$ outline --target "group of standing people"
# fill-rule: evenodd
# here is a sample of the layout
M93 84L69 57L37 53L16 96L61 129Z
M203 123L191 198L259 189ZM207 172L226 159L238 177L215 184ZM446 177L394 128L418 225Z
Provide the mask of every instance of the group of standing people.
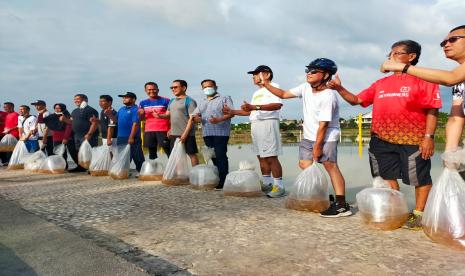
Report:
M350 207L345 198L345 181L337 163L337 146L340 135L338 94L348 103L365 107L372 105L373 114L369 152L371 172L373 176L381 176L394 189L399 189L398 178L404 183L415 187L416 204L405 227L409 229L421 229L421 217L432 185L430 157L434 154L434 139L439 109L442 105L438 84L453 86L453 105L446 129L446 150L453 150L458 147L465 122L464 101L465 83L465 25L453 29L440 44L448 58L456 61L461 65L451 72L417 67L421 52L420 44L411 40L398 41L392 45L387 60L380 70L394 74L378 80L357 94L347 91L337 74L337 64L328 58L319 58L306 65L306 82L288 90L282 89L273 81L273 71L269 66L261 65L247 73L252 75L252 81L259 88L253 93L251 102L244 102L239 109L234 109L231 97L219 94L216 80L206 79L200 83L206 98L199 104L187 94L187 82L183 80L173 80L171 88L174 97L170 99L160 96L158 85L154 82L147 82L144 87L148 98L136 105L137 95L131 92L119 95L125 105L116 112L112 107L113 98L107 94L100 97L101 114L87 104L87 95L77 94L74 98L75 108L70 114L63 103L54 104L54 112L48 112L44 101L39 100L33 103L39 113L37 117L30 115L29 106L20 106L19 115L15 113L13 102L4 103L4 112L0 113L0 129L3 135L9 133L25 141L29 151L45 149L50 155L57 144L66 144L73 160L77 163L77 150L85 139L93 146L97 146L100 130L104 144L131 145L131 157L139 171L144 160L140 130L140 121L145 119L144 146L148 148L150 160L157 158L158 148L163 148L168 157L177 138L181 139L193 167L199 163L197 156L198 149L195 137L195 123L201 123L204 142L216 152L212 162L218 167L220 181L217 189L222 189L229 168L227 149L231 127L231 118L235 116L249 116L254 152L258 159L263 179L262 190L270 197L283 197L286 193L282 181L283 171L278 156L283 154L279 128L279 112L283 105L282 99L302 98L304 123L303 127L304 137L299 146L299 167L304 170L316 162L322 163L330 177L336 196L329 208L319 215L326 217L339 217L352 215ZM77 172L85 170L79 166L69 171ZM9 156L1 156L3 163Z

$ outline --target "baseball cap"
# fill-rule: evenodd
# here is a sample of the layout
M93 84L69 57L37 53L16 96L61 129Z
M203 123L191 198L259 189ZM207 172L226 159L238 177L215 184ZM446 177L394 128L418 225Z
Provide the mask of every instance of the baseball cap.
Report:
M125 92L124 94L120 95L117 96L120 97L130 97L136 99L137 99L137 97L135 93L131 92Z
M247 72L249 73L247 74L255 74L261 72L268 72L272 74L273 73L270 67L269 67L265 65L259 65L255 70Z
M36 101L31 103L31 105L46 105L46 102L42 100L36 100Z

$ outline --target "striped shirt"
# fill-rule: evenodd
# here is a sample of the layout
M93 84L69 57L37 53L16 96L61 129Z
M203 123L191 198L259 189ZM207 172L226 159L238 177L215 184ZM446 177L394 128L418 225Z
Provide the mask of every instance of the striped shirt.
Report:
M232 100L230 96L222 96L217 94L211 99L206 99L200 103L194 111L193 114L201 114L202 128L203 136L230 136L231 124L231 119L214 124L210 123L209 119L213 117L222 117L223 115L222 110L224 105L228 105L232 109L234 108Z

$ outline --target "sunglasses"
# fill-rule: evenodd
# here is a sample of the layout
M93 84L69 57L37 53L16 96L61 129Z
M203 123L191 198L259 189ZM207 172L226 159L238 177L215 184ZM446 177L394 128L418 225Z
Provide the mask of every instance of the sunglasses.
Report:
M180 87L181 86L171 86L170 89L172 90Z
M305 73L313 75L314 74L320 73L324 73L324 71L319 70L315 69L311 69L307 68L306 70L305 68Z
M442 47L446 47L445 46L447 43L448 42L452 44L453 43L454 43L461 38L465 38L465 36L452 36L447 39L446 39L440 43L441 48Z

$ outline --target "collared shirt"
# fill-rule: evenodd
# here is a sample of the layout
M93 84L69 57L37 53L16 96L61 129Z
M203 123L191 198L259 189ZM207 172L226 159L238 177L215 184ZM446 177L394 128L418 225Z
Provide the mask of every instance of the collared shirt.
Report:
M107 138L108 128L111 127L113 128L113 133L112 138L116 138L117 136L117 127L116 123L112 120L106 115L104 110L101 110L100 115L100 131L103 139L105 139ZM117 113L115 110L111 109L111 112L114 117L118 116L117 115Z
M22 129L22 133L20 134L26 136L30 133L35 130L37 122L37 117L31 115L27 117L21 116L18 117L18 123L17 127ZM28 140L37 140L39 136L37 132L36 132L30 136Z
M137 105L132 105L134 106L124 106L120 108L117 114L118 121L117 122L118 128L117 133L118 133L117 137L128 137L130 136L133 124L135 123L139 124L140 121L138 113L138 109ZM138 128L137 132L134 138L139 137L140 135L140 128Z
M206 99L199 104L193 113L201 115L202 128L203 136L230 136L231 124L231 119L214 124L209 121L211 117L222 117L223 115L222 110L224 105L228 105L233 110L233 104L232 100L230 96L222 96L217 94L211 99Z

